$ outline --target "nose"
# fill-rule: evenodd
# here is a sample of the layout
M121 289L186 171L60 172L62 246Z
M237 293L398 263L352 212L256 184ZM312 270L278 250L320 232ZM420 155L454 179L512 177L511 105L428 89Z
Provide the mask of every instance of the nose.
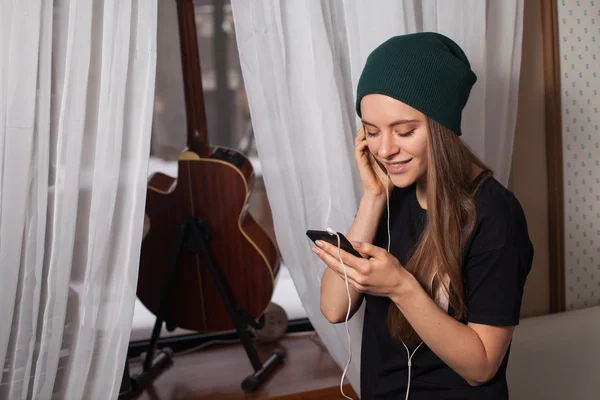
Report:
M398 153L399 149L397 145L394 142L393 134L388 132L382 134L381 143L378 152L378 154L381 158L388 159L392 157Z

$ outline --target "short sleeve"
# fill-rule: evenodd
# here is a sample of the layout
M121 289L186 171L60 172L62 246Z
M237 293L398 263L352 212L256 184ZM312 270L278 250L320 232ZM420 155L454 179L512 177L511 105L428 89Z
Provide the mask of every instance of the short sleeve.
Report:
M531 245L527 243L519 246L509 241L503 247L477 254L469 259L466 266L465 288L467 313L467 320L474 323L500 326L511 326L518 325L525 281L531 266L531 257L527 249Z
M477 200L477 221L469 244L465 250L462 269L466 308L465 318L469 322L499 326L514 326L519 324L522 299L526 280L532 266L534 250L529 236L526 218L521 205L514 195L495 180L489 180L481 186Z

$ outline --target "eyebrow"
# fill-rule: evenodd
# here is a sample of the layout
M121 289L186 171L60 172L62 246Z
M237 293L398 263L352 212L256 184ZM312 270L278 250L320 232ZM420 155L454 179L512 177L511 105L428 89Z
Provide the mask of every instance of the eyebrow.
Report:
M393 127L397 125L400 125L405 124L418 122L418 120L408 120L402 119L404 120L398 120L388 124L388 127ZM362 122L364 125L368 125L376 128L378 127L374 124L367 121L363 119Z

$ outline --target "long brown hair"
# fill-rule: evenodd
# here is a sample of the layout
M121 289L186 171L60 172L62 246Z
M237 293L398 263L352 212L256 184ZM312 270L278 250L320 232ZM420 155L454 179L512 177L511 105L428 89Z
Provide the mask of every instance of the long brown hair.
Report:
M472 169L473 163L484 171L487 177L491 176L491 170L473 154L460 138L447 128L429 118L427 150L428 164L426 175L427 221L424 230L410 257L405 269L413 274L431 297L435 299L440 290L446 293L455 319L460 319L465 311L465 298L463 287L461 270L462 258L462 248L471 234L476 221L475 194L484 178L473 188L472 181ZM391 303L388 312L387 324L390 334L396 339L414 347L420 342L420 338L395 304ZM444 284L444 279L449 279L449 285Z

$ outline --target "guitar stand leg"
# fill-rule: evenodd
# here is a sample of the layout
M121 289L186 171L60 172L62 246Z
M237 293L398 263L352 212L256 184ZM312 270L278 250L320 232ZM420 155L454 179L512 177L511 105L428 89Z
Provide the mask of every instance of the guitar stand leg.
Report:
M172 264L165 285L163 294L160 301L160 311L156 319L153 329L149 346L145 356L142 370L137 374L130 378L132 392L137 392L153 380L172 364L173 360L173 353L172 349L167 347L160 349L157 348L158 341L160 334L168 308L168 303L174 281L176 276L181 254L189 229L189 221L184 221L180 226L177 235Z
M118 400L130 400L133 391L132 386L132 380L130 375L129 364L128 360L126 358L125 362L123 374L120 388L118 398Z
M252 342L248 329L249 322L246 321L248 313L243 311L238 310L234 307L233 302L214 264L208 249L209 234L207 226L199 219L195 218L194 223L195 229L193 229L194 238L200 252L205 259L210 273L224 302L226 308L230 316L254 371L254 373L245 378L241 385L243 391L247 393L255 391L275 369L284 360L285 352L281 349L275 349L264 363L261 362L255 347Z

